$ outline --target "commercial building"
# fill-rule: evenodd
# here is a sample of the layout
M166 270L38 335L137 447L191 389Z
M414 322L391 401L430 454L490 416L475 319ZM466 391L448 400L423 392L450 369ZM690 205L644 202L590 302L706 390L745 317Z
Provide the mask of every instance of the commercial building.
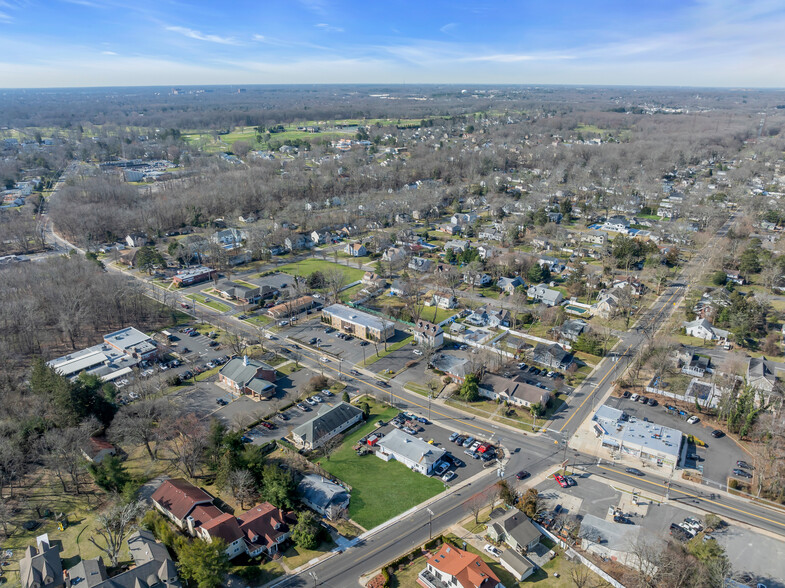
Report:
M322 321L341 331L369 341L385 341L393 336L395 332L395 327L393 322L375 316L340 304L335 304L322 309Z
M254 400L269 399L275 392L276 371L273 367L263 362L245 356L241 358L233 358L222 367L219 373L219 382L236 393L251 396Z
M128 327L105 336L102 343L66 355L46 362L59 374L68 378L76 377L82 372L99 377L104 381L112 381L130 373L134 367L142 361L148 360L157 356L159 348L152 338L132 327Z
M634 458L674 471L686 450L686 444L683 444L683 433L678 430L651 422L641 421L629 416L621 410L602 404L592 417L594 434L602 440L602 446L620 457Z
M431 474L435 465L445 454L446 450L430 444L418 438L411 436L396 428L377 443L377 457L386 461L395 460L402 463L414 471L427 475Z
M280 303L268 309L268 314L275 319L279 319L289 317L311 309L319 304L312 296L306 295Z
M208 281L214 278L217 274L216 270L203 266L197 266L199 267L190 268L177 273L172 279L172 282L176 285L181 287L188 286Z
M291 432L294 443L305 449L310 450L320 447L339 434L348 429L363 419L363 411L357 407L345 402L341 402L332 408L323 404L317 416L296 428Z

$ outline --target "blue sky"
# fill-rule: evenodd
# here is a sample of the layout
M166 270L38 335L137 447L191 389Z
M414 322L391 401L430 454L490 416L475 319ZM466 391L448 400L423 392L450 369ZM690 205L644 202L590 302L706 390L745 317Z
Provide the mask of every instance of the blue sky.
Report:
M28 87L288 83L430 83L591 84L785 87L785 0L647 0L525 0L427 0L411 1L347 0L0 0L0 87Z

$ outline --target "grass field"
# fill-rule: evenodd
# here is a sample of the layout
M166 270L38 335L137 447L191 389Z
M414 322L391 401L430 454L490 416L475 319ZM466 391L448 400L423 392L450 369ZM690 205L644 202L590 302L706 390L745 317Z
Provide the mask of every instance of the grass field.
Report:
M257 326L263 326L268 324L273 320L269 316L265 315L258 315L254 316L250 316L244 321Z
M201 305L209 307L220 312L226 312L230 310L230 307L220 302L211 299L203 295L197 294L187 294L186 297Z
M363 284L358 284L341 292L339 296L340 300L346 303L352 300L353 296L357 294L364 287Z
M428 307L422 306L420 309L420 318L438 324L456 314L458 314L458 310L454 309L444 309L437 307Z
M373 455L357 456L352 447L356 442L375 428L376 421L390 419L399 412L394 408L384 408L373 404L366 424L347 436L342 446L327 459L320 460L320 465L333 475L352 486L352 495L349 507L350 518L366 529L370 529L430 498L444 490L444 485L440 480L426 477L412 471L403 464L396 462L385 462Z
M353 282L361 279L365 273L363 270L320 259L310 258L293 263L281 266L277 268L281 272L302 277L306 277L316 271L323 272L321 273L337 270L343 271L347 278L347 282Z

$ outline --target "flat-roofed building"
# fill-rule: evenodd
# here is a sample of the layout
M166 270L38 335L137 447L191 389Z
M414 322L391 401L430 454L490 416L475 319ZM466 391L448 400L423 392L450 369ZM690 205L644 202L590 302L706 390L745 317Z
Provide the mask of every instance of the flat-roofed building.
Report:
M385 436L377 444L377 456L386 461L393 459L402 463L413 470L426 475L431 475L435 465L445 454L446 450L435 446L408 434L396 428Z
M208 281L214 278L217 274L216 270L203 266L192 268L190 268L177 273L172 279L173 283L178 286L188 286Z
M322 309L322 321L343 332L371 341L385 341L394 335L395 327L393 322L340 304L335 304Z
M119 351L144 360L155 356L158 352L158 346L152 338L133 327L128 327L104 336L104 342Z

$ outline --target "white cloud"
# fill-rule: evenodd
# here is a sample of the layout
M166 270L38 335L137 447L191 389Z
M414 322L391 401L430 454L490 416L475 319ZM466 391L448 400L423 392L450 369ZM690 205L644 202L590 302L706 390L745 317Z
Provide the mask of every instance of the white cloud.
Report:
M325 23L317 23L315 27L326 32L344 32L343 28L335 26Z
M218 35L202 33L203 32L185 27L175 26L169 26L165 28L168 31L174 32L193 39L215 43L229 45L239 45L238 41L232 37L223 37Z
M102 55L114 56L118 55L118 53L113 51L107 50L101 52Z
M256 34L255 33L252 37L252 40L258 42L266 42L266 39L264 35Z
M550 54L544 53L542 54L498 54L475 56L463 58L460 60L470 62L474 61L481 62L510 63L533 61L562 60L575 59L575 56L562 54Z
M4 12L0 12L0 22L4 22L6 23L10 22L14 19L11 15Z
M458 26L458 23L452 22L450 22L441 27L440 27L439 31L443 33L443 34L447 34L451 32L452 30Z

